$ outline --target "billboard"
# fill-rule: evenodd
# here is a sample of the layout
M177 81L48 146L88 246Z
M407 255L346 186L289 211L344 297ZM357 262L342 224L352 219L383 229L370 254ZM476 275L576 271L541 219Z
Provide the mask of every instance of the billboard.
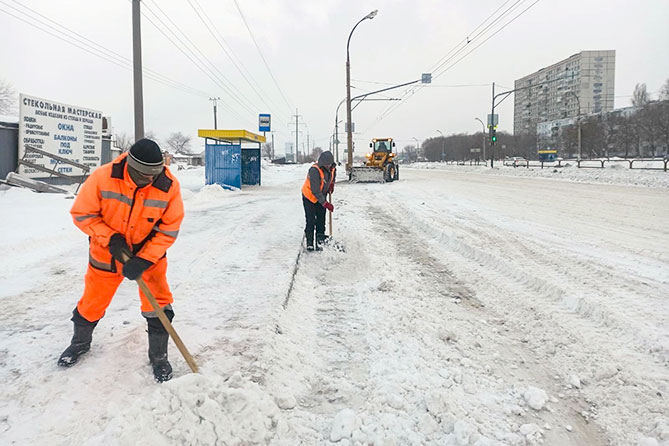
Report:
M100 166L102 146L101 138L102 130L102 113L97 111L22 94L20 94L19 147L18 156L20 160L25 156L25 160L49 170L53 169L57 162L47 156L33 152L26 153L25 145L28 145L63 158L88 166L91 171ZM49 173L20 164L19 173L30 178L43 178L48 177ZM78 176L83 174L81 169L61 163L57 165L56 171L67 175Z
M267 132L271 131L271 115L269 114L259 114L259 131L263 132Z

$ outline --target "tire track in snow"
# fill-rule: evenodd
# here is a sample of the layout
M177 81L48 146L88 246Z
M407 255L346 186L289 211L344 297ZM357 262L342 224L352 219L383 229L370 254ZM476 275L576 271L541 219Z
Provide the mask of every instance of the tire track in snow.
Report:
M459 280L429 250L429 245L422 235L396 218L396 213L391 214L378 207L372 211L376 216L375 220L392 229L386 230L398 247L400 256L411 260L422 273L426 283L436 285L433 293L450 294L448 314L443 314L453 324L446 335L459 345L458 351L461 355L460 362L464 369L472 368L479 362L486 363L482 373L514 381L514 385L534 385L549 391L551 395L557 395L561 389L555 387L551 369L543 364L541 360L508 330L499 329L491 337L486 331L488 323L505 325L505 317L484 306L465 282ZM555 426L557 430L545 430L541 438L549 444L562 445L575 444L602 445L606 444L596 423L589 423L579 414L589 407L586 401L577 399L567 400L552 398L549 413L539 412L531 415L531 410L522 414L541 427L548 425ZM567 433L559 428L566 425L572 426L572 431ZM476 385L483 387L494 383L481 380ZM471 388L464 391L473 393L480 390ZM415 212L411 220L415 225L416 217ZM424 311L433 312L433 307ZM512 408L517 413L522 413L516 408ZM531 418L539 418L539 422Z
M565 389L562 393L584 395L602 426L606 427L615 444L628 444L634 441L639 432L650 432L655 414L667 412L667 407L661 396L667 392L667 368L649 366L651 355L661 362L662 350L649 352L644 343L653 337L640 336L636 326L624 323L629 318L636 323L648 323L651 330L659 314L646 317L636 313L637 309L626 303L647 299L645 288L636 291L624 282L628 273L615 272L609 264L592 263L593 259L570 253L566 248L553 248L517 235L494 222L484 220L471 213L469 220L452 216L463 212L459 205L440 213L432 209L401 202L396 208L403 221L410 221L420 233L434 235L429 245L442 256L451 257L457 270L481 295L488 308L495 309L517 327L517 336L556 370L561 381L574 372L587 382L583 391ZM575 306L565 306L565 299L578 291L589 289L590 295L584 295ZM571 270L563 267L575 258L579 260ZM644 415L630 419L629 411L641 411ZM653 299L661 299L661 291L649 293ZM637 344L631 352L629 340L637 338ZM438 203L432 193L425 200ZM607 278L597 282L598 286L593 284L592 278ZM639 404L639 394L643 395L644 405ZM612 295L620 298L617 303L611 301ZM634 303L644 312L643 305ZM479 237L485 231L486 239Z

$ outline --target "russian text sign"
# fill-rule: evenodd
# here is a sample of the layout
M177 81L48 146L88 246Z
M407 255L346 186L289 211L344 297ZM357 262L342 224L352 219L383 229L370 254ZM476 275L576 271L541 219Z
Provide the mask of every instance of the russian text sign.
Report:
M88 166L91 171L100 166L102 145L101 141L102 125L102 112L21 94L20 99L19 146L18 156L20 160L24 155L26 144L66 159ZM51 170L57 162L44 155L28 151L25 160ZM50 174L21 164L19 173L31 178L45 178ZM84 174L81 169L60 163L55 170L66 175L78 176Z

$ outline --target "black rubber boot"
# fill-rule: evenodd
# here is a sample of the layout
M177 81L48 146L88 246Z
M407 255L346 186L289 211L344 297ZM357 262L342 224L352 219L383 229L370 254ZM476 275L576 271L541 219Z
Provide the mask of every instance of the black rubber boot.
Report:
M306 232L305 231L306 239L306 247L307 251L314 251L314 237L313 232L310 234Z
M157 317L147 318L149 347L148 352L149 359L153 369L154 379L160 383L170 380L172 377L172 367L168 360L168 347L169 335L160 321ZM165 310L165 314L171 322L175 314L170 310Z
M328 240L329 237L324 234L320 233L316 233L316 249L317 251L321 251L323 250L323 246L327 244Z
M61 355L58 361L58 365L62 367L69 367L75 364L81 355L89 351L92 340L92 333L98 322L99 321L91 322L82 317L76 307L73 312L73 316L71 320L74 322L74 334L71 343Z

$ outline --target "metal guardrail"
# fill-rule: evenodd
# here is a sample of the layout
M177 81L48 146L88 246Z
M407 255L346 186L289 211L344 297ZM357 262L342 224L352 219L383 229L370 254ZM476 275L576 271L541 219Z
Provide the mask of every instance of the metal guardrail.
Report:
M635 159L612 160L608 159L598 159L592 160L588 159L576 160L578 168L604 168L606 163L629 163L629 169L644 170L657 170L667 172L669 169L669 158L659 159L637 158ZM634 167L634 162L649 162L662 163L662 167ZM593 166L581 165L581 164L589 162L596 162L600 164Z
M605 168L607 163L611 164L616 163L628 163L629 169L640 170L646 170L669 171L669 158L658 159L646 158L637 158L633 159L622 159L618 160L604 159L580 159L582 160L573 159L550 161L508 160L502 160L504 166L512 167L539 168L564 168L570 162L575 162L578 168L587 169L598 169ZM445 164L463 166L467 165L472 166L488 166L487 161L464 160L454 161L445 161ZM634 167L634 163L640 162L648 162L661 163L661 167ZM597 165L588 165L588 163L593 163Z

